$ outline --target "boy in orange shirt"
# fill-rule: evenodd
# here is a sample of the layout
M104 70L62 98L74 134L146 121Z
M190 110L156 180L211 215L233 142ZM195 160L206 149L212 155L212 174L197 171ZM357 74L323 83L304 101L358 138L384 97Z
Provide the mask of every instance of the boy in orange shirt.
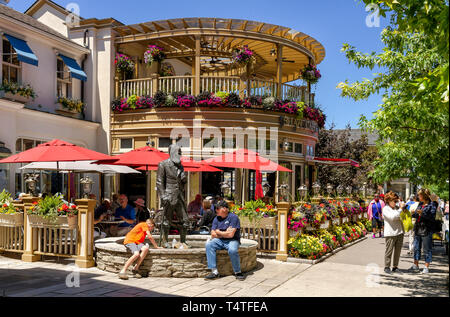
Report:
M132 263L139 259L139 260L132 270L134 276L138 278L142 277L138 272L139 267L145 258L149 250L148 244L143 244L147 235L148 238L156 249L159 248L156 243L150 232L153 230L155 225L153 219L147 219L146 221L142 221L131 230L126 236L124 242L125 246L130 249L133 254L128 260L118 275L120 279L128 280L128 276L126 271Z

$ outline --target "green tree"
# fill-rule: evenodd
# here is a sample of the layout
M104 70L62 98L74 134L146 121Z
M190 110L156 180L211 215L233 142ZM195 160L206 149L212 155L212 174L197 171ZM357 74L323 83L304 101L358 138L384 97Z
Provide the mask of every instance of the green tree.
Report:
M434 184L439 187L445 186L449 172L449 122L448 17L448 1L442 0L364 0L366 4L373 3L378 4L382 15L390 14L391 25L382 31L381 38L385 46L382 52L366 54L359 52L352 46L344 44L342 49L349 61L353 63L359 68L381 68L384 72L375 74L372 80L367 79L350 84L346 81L339 84L342 96L358 100L367 99L371 94L382 93L383 103L370 120L362 115L359 126L368 131L375 131L380 135L377 142L378 154L371 176L380 183L401 177L409 177L412 182L418 184Z

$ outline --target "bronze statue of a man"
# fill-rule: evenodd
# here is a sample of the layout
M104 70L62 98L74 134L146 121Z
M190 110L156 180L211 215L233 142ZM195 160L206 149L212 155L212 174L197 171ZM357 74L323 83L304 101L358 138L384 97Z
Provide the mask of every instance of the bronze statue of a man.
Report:
M169 146L170 159L160 162L158 168L156 185L160 196L163 209L163 220L161 226L161 233L160 242L165 248L169 248L168 236L171 225L173 225L173 214L175 213L179 224L180 236L181 243L185 243L187 231L189 227L189 221L186 209L185 197L185 186L187 179L184 169L181 163L181 148L176 143Z

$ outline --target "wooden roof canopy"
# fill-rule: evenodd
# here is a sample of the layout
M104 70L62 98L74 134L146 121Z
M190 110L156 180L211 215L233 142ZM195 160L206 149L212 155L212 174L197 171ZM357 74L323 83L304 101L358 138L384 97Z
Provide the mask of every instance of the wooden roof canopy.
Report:
M277 73L276 48L277 43L283 45L283 83L298 79L300 71L309 60L316 64L321 63L325 56L325 50L321 43L306 34L289 28L266 23L246 20L213 18L184 18L155 21L114 27L117 34L115 42L120 50L128 45L133 43L142 46L143 51L149 43L164 47L169 58L176 58L191 65L195 54L195 39L199 37L202 44L201 55L211 57L223 58L223 62L231 57L234 49L246 45L256 53L257 62L254 68L257 77L266 78L275 78ZM226 71L229 66L225 65L207 69L202 67L202 71Z

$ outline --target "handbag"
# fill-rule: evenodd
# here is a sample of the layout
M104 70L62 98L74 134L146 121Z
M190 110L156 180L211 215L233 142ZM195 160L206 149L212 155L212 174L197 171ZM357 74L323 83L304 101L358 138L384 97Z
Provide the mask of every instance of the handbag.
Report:
M404 232L408 232L412 230L414 226L413 226L411 213L407 210L403 210L400 216L402 223Z
M428 228L424 222L422 220L421 222L419 217L419 220L415 223L414 230L415 235L423 237L428 236L429 232Z

